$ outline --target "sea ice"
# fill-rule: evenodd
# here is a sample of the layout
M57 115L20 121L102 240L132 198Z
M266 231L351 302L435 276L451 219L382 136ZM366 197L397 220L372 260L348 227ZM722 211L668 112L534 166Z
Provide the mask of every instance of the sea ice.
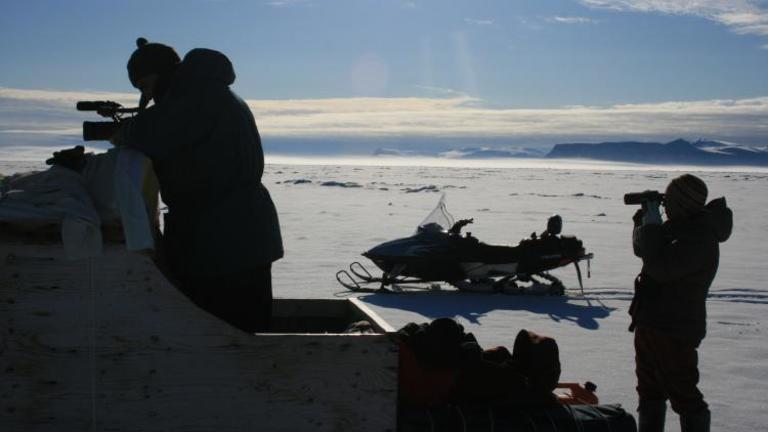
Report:
M408 193L401 189L429 183L453 185L447 196L448 208L456 218L475 218L472 231L476 237L490 243L511 244L545 228L548 216L558 212L564 219L563 233L577 235L594 255L591 279L585 279L585 296L577 295L578 282L572 267L553 272L571 289L566 297L531 297L463 293L446 290L397 295L367 294L359 296L394 327L444 316L455 317L486 346L511 345L517 332L524 328L557 338L560 348L564 381L595 381L602 403L620 403L633 412L636 405L633 349L627 312L632 293L632 281L641 264L631 251L631 217L636 208L622 204L625 192L664 188L683 168L655 171L648 167L599 169L597 162L580 169L553 163L550 167L505 169L441 167L268 165L264 177L279 212L287 255L273 266L275 297L321 298L351 295L335 282L334 273L357 259L373 269L359 254L384 240L410 235L438 200L437 194ZM766 320L768 313L768 271L764 261L768 253L768 218L764 217L768 202L768 176L764 170L729 172L708 170L695 173L708 183L711 198L725 196L734 213L734 231L730 240L721 246L721 265L708 300L708 335L700 349L701 386L713 413L713 430L762 431L768 422L765 398L768 393L768 350ZM294 179L345 178L334 187L295 187L287 181L276 185L281 173L291 173ZM0 175L45 167L41 164L0 162ZM668 430L678 430L676 415L668 410ZM492 206L493 212L477 211ZM372 187L343 187L348 184Z

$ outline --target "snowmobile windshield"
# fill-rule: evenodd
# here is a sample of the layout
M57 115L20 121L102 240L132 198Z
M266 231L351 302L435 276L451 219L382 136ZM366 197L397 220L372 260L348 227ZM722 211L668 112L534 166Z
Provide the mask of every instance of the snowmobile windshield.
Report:
M443 193L435 208L431 211L427 217L421 222L417 228L416 233L427 231L427 232L438 231L445 231L454 225L454 218L448 211L446 207L446 195Z

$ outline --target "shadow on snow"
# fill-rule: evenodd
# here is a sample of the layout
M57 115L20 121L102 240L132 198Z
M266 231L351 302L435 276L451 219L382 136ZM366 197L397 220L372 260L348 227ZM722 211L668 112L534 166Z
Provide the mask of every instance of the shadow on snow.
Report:
M424 292L405 295L395 295L386 293L365 295L359 298L365 302L379 307L404 310L421 314L429 319L444 317L461 317L474 324L482 325L481 320L487 313L494 311L524 311L548 316L555 322L572 322L585 329L594 330L599 328L598 320L607 318L615 309L605 306L600 300L574 297L475 294L471 293L444 293Z

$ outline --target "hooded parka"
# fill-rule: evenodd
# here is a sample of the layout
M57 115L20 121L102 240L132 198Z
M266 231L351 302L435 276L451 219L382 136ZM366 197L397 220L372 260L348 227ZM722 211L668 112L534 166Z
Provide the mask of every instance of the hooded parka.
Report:
M160 185L162 198L168 207L165 223L165 237L171 269L178 275L188 277L197 275L212 276L230 274L257 266L266 266L284 255L276 209L267 190L261 182L264 166L264 158L259 134L250 109L229 87L235 81L235 73L229 59L220 52L207 49L194 49L187 54L176 69L162 100L136 116L123 133L123 143L140 151L152 160Z
M670 220L661 225L635 226L633 233L633 243L635 255L643 259L643 266L635 284L635 296L630 312L633 319L633 326L651 328L690 342L697 347L706 334L706 300L710 286L716 274L719 263L719 243L726 241L732 232L732 211L727 207L724 197L712 201L700 212L688 219Z

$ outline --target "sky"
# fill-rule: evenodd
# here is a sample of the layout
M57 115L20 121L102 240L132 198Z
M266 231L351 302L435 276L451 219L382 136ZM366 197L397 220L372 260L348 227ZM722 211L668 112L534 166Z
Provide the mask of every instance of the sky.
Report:
M631 139L653 141L707 138L752 145L768 145L768 0L220 0L104 1L2 0L0 7L0 157L8 157L31 146L67 146L78 141L80 122L88 118L72 109L75 100L111 97L127 104L135 103L136 93L128 81L125 66L139 36L173 46L182 55L196 46L217 49L230 57L238 74L233 89L250 103L268 150L280 152L329 148L342 152L365 153L378 146L417 148L480 144L498 147L550 145L561 142Z

